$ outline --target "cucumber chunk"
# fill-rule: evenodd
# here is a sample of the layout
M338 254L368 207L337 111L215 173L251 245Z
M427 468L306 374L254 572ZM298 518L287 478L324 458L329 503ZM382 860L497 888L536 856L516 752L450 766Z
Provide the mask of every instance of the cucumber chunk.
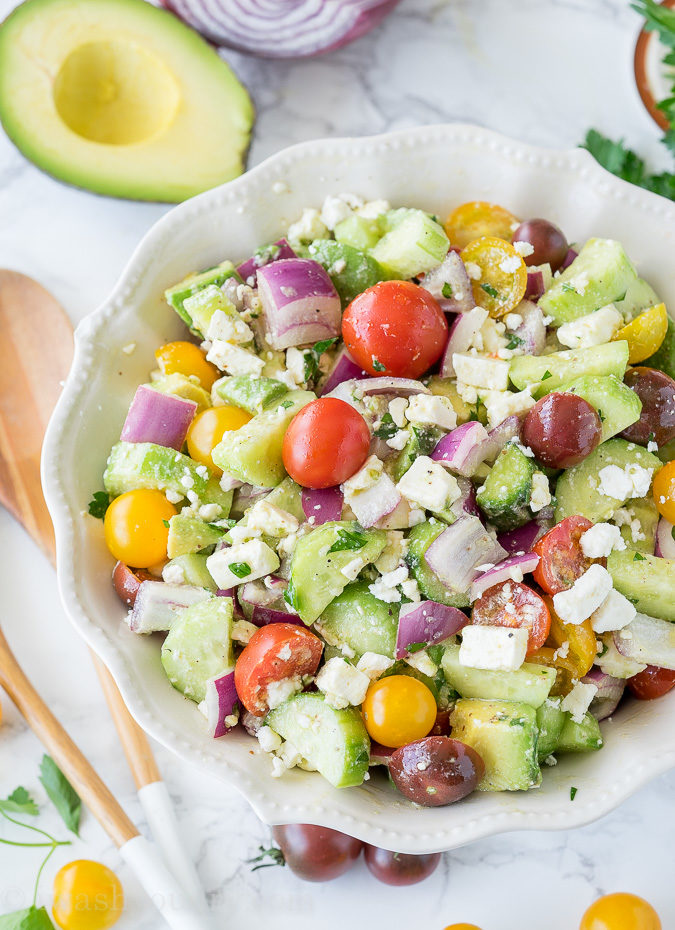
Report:
M167 551L170 560L182 555L198 552L217 543L225 533L224 529L213 526L205 522L193 513L182 512L170 518Z
M116 497L128 491L138 489L152 489L172 492L185 496L188 488L195 493L201 503L214 503L221 506L223 519L229 515L232 499L232 492L223 492L218 481L207 468L187 456L167 447L150 443L139 443L119 442L112 448L104 475L104 486L108 493Z
M659 517L655 502L651 496L643 499L635 499L631 501L623 508L627 513L627 519L630 519L630 523L623 523L620 527L621 534L628 548L652 555L654 554L656 533Z
M638 611L652 617L675 622L675 560L666 559L647 554L642 554L630 549L612 552L608 558L607 568L612 577L615 589L632 601Z
M239 316L233 303L226 298L222 290L214 284L210 284L193 295L185 298L183 308L192 320L192 329L197 331L201 336L205 337L214 314L217 310L221 311L233 321L239 321Z
M191 274L183 280L165 291L165 298L170 305L188 326L192 326L193 320L184 305L185 300L209 285L221 286L228 278L233 276L240 280L231 261L224 261L219 265L196 274Z
M461 608L466 607L470 604L467 592L452 591L443 584L427 564L424 556L429 547L441 532L446 528L446 524L432 518L413 527L410 533L408 552L405 559L413 576L417 580L418 586L423 597L446 605Z
M366 652L373 652L393 659L398 625L399 604L387 604L374 597L368 589L368 581L351 583L329 604L321 615L316 625L322 636L330 643L337 646L345 645L355 653L355 657L359 658Z
M389 232L375 245L370 254L392 277L408 279L431 270L442 262L448 251L450 244L444 229L427 214L420 210L411 209L406 211Z
M516 671L502 671L475 669L461 665L459 661L460 646L456 645L449 645L445 648L442 660L442 668L447 681L462 697L490 699L521 702L537 708L544 704L556 679L555 669L533 664L525 663Z
M214 597L177 612L176 617L162 647L161 659L165 671L172 685L190 699L198 703L205 699L208 679L229 672L233 664L232 639L233 605L231 597Z
M541 762L555 751L568 715L560 709L562 699L558 697L545 700L537 709L537 719L538 735L537 748L539 761Z
M179 566L183 573L184 583L204 588L215 593L217 590L217 586L206 566L206 561L209 555L205 553L189 553L172 558L167 564L170 566Z
M675 323L672 318L669 318L667 331L663 342L657 351L645 361L640 365L659 369L667 374L675 380Z
M382 231L377 219L370 219L353 214L335 226L334 233L336 241L363 251L369 251L376 245L382 235Z
M561 386L582 376L604 376L613 375L622 381L628 363L629 351L628 344L624 339L602 345L588 348L561 351L542 356L517 356L510 361L509 378L520 391L534 384L533 396L538 399L553 391L559 390Z
M370 754L370 741L360 714L355 708L335 709L325 702L324 696L319 693L303 693L294 696L269 713L265 722L276 732L295 746L303 758L336 788L356 786L361 785L368 770Z
M540 299L539 306L545 314L552 317L556 324L568 322L588 314L610 303L624 299L630 285L637 280L637 275L621 244L617 240L593 238L584 245L576 259L555 280L553 284Z
M621 432L640 418L642 407L641 399L619 378L614 375L601 377L585 375L560 388L561 392L573 393L585 399L598 413L602 423L602 443Z
M290 604L307 625L312 624L325 610L334 598L341 594L350 580L342 571L357 559L364 566L375 561L384 549L387 540L386 533L381 530L363 530L357 523L346 521L331 521L323 524L299 539L291 559L290 583L286 594ZM331 547L351 546L355 548L337 548L330 552Z
M213 389L218 396L227 403L242 409L253 415L260 413L266 407L278 401L288 393L288 388L280 382L272 378L243 375L244 376L226 377L221 379L215 383Z
M392 478L395 482L399 481L412 465L416 458L422 455L429 455L433 450L444 433L443 431L434 427L419 427L413 426L410 432L410 436L401 452L394 459L392 471Z
M508 444L499 454L491 471L483 485L477 493L476 498L478 505L499 530L511 530L527 523L533 517L529 508L529 502L532 491L532 481L536 468L532 459L526 456L516 444Z
M660 300L653 288L643 279L637 277L634 281L630 282L623 300L613 301L614 305L624 318L627 324L641 312L658 304Z
M470 699L462 698L456 704L451 716L452 736L475 749L481 757L485 765L485 774L477 790L488 791L505 791L526 790L541 784L541 775L537 755L537 721L535 708L521 702Z
M387 272L377 261L365 252L346 243L327 239L318 239L311 243L308 250L310 258L320 263L327 271L339 295L344 309L361 292L388 278Z
M590 713L586 713L581 723L575 722L570 715L567 715L554 752L559 753L575 753L595 751L600 749L603 745L603 739L598 722Z

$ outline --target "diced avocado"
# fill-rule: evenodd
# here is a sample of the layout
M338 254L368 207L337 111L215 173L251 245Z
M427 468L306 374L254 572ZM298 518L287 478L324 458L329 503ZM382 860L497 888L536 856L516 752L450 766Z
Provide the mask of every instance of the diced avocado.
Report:
M227 403L240 408L253 415L260 413L267 407L278 401L288 393L288 388L283 383L271 378L242 375L243 376L225 377L216 382L213 389L220 398Z
M537 755L537 724L536 711L530 705L519 702L471 699L462 698L456 704L450 719L453 737L470 746L478 752L485 765L485 774L477 789L485 791L505 791L526 790L541 784L541 775Z
M429 455L433 450L444 432L434 427L419 427L413 426L410 431L410 435L403 450L392 461L392 477L394 481L398 482L408 470L416 458L422 455Z
M205 699L207 682L211 678L228 672L233 664L232 639L233 605L231 597L214 597L176 612L176 617L162 647L161 658L164 669L172 685L193 701L199 703Z
M406 561L413 576L417 581L421 594L426 598L444 604L460 608L467 607L469 603L468 594L464 592L458 592L452 591L443 584L427 564L424 556L431 544L446 527L445 523L432 518L413 527L409 536L409 544Z
M607 568L612 577L615 589L632 601L639 612L664 620L675 621L675 561L627 549L612 552L608 558Z
M580 723L575 722L570 715L566 715L566 719L554 750L557 753L575 753L595 751L603 746L603 739L598 722L590 713L586 713Z
M511 530L528 522L532 516L529 506L529 502L532 491L532 481L536 468L531 458L527 457L516 444L508 444L499 454L491 471L476 496L478 505L492 523L500 530Z
M276 404L253 417L248 423L236 430L225 433L223 439L212 451L212 461L226 473L246 483L261 487L276 487L286 475L282 457L283 438L294 416L307 404L316 398L313 393L305 391L294 391L289 393Z
M331 521L323 524L299 539L291 559L290 583L286 595L291 605L306 624L310 625L322 614L334 598L340 595L350 580L343 570L356 560L364 566L375 561L386 545L386 532L379 530L363 530L357 523L346 521Z
M460 646L456 645L448 645L443 652L442 667L447 682L463 697L490 699L523 702L537 709L547 698L556 679L556 669L524 662L521 668L514 671L498 671L471 668L460 664L459 659Z
M675 438L659 448L656 454L662 463L666 464L675 459Z
M645 361L641 363L644 366L659 369L675 380L675 323L672 318L669 318L667 331L664 340L658 350Z
M378 261L393 278L409 279L429 271L440 264L447 254L450 244L443 227L422 211L412 209L407 211L391 230L384 235L371 251L372 257Z
M659 516L653 497L638 499L634 499L624 506L631 522L622 524L619 530L628 548L653 555L655 547L655 539Z
M599 473L605 466L616 465L621 468L631 465L637 465L654 470L660 467L661 461L643 448L619 438L614 438L601 444L579 464L568 469L558 478L556 489L556 522L575 514L585 516L594 523L606 521L622 505L623 501L600 493L598 489L599 481Z
M367 251L373 248L382 236L382 231L377 219L371 219L353 214L336 225L334 231L335 239L339 242L360 250Z
M619 378L614 375L610 375L602 377L586 375L560 387L559 391L573 393L585 399L598 413L602 423L601 443L621 432L640 418L642 404L639 397Z
M167 551L170 559L186 554L194 553L211 546L218 542L224 534L224 529L208 524L193 513L184 511L170 518Z
M450 379L437 376L432 376L428 384L430 390L433 395L446 397L450 402L457 416L457 424L460 425L466 422L470 419L472 412L471 408L464 401L457 390L456 381Z
M393 658L398 624L399 604L388 604L375 598L368 589L368 581L351 583L326 607L316 624L322 635L327 641L339 646L345 645L355 653L357 658L370 651Z
M185 496L188 489L194 492L201 503L214 503L221 506L223 519L228 516L232 500L232 492L223 492L218 481L207 468L187 456L167 447L149 443L139 443L119 442L112 448L104 475L104 485L109 494L115 497L128 491L142 488L173 492Z
M533 396L538 399L568 383L582 376L606 376L613 375L622 381L628 362L629 352L628 343L623 339L602 345L586 348L562 351L540 356L523 355L513 358L510 363L509 378L518 389L522 390L530 385L535 385Z
M586 315L610 303L624 299L630 285L638 278L621 244L616 240L593 238L587 242L571 265L560 274L539 301L539 305L545 315L551 316L558 325Z
M322 693L303 693L294 696L269 713L265 722L276 732L295 746L302 757L336 788L361 785L368 770L370 754L370 741L360 714L356 708L335 709L326 703Z
M630 282L623 300L617 300L613 301L615 307L622 315L627 323L644 310L654 306L661 301L654 290L644 279L638 278Z
M268 493L264 499L269 503L291 514L301 523L306 520L302 506L302 489L288 475L283 481ZM243 526L247 525L249 517L248 509L244 511L237 525ZM245 505L250 507L250 501ZM267 541L267 538L263 535L263 539ZM226 536L226 540L230 538Z
M239 316L233 303L226 298L221 288L213 284L208 284L192 295L185 298L183 302L183 310L192 319L192 328L198 332L201 336L205 337L208 330L211 319L216 311L220 310L234 321L239 320Z
M198 413L212 405L210 394L199 385L180 373L173 373L169 375L164 375L157 371L152 377L149 387L162 393L174 395L195 402L198 406Z
M192 297L202 290L211 286L219 287L230 277L234 276L239 280L235 267L231 261L225 261L218 265L198 273L189 274L185 279L169 288L165 292L165 299L187 325L192 327L193 321L188 310L184 305L185 300Z
M205 553L190 553L175 557L167 564L170 566L179 566L183 573L184 583L205 588L215 593L217 589L217 585L210 574L206 566L206 561L209 555Z
M317 239L311 243L308 250L310 258L320 263L327 271L339 295L344 309L361 292L388 278L387 272L375 259L366 253L345 243L327 239Z
M537 709L537 718L538 736L537 747L539 762L543 761L555 751L568 715L560 709L561 697L546 699Z

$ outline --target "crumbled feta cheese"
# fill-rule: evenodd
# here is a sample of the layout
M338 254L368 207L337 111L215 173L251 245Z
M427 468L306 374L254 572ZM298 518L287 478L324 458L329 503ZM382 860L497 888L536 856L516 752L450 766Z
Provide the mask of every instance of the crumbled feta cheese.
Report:
M354 581L368 562L361 556L357 556L344 566L341 570L341 574L349 580Z
M341 196L328 195L324 200L320 216L322 222L331 232L341 222L351 216L353 211Z
M352 705L357 706L363 703L371 680L368 675L351 665L340 657L333 657L327 661L316 677L316 687L324 693L326 702L336 709L344 708Z
M549 481L546 475L543 472L537 471L532 475L532 487L529 505L534 514L550 504L551 500Z
M274 755L272 758L272 769L271 776L275 778L281 777L285 773L287 769L286 765L284 763L278 756Z
M419 602L421 599L421 594L419 590L418 583L415 578L409 578L401 584L401 588L404 596L409 600L415 602Z
M611 304L594 312L560 326L557 331L557 339L561 344L570 348L584 348L604 344L610 341L614 335L623 324L623 318L617 309Z
M407 443L410 437L410 431L403 429L396 432L393 436L386 440L386 444L391 448L397 451L401 451Z
M190 474L186 472L180 479L180 483L184 488L188 489L194 487L194 479Z
M458 381L480 388L497 391L507 391L509 377L509 364L504 360L475 357L454 352L452 359Z
M633 544L645 539L645 535L642 529L642 525L639 519L627 508L618 508L613 515L612 519L618 527L627 526L630 530Z
M515 250L521 257L528 257L534 253L534 248L532 244L528 242L519 240L512 243Z
M406 664L423 674L433 679L438 672L438 666L433 661L425 650L421 650L417 652L409 655L405 659Z
M286 352L285 360L287 373L291 376L295 385L303 385L305 382L305 353L294 347L290 347Z
M378 599L386 603L394 603L401 600L401 595L396 587L408 579L408 569L406 565L401 565L395 569L382 575L374 582L369 585L369 590L372 595Z
M172 504L176 504L180 503L184 499L184 495L171 489L167 489L165 492L165 496L168 502Z
M513 312L506 314L504 320L505 324L508 330L515 330L522 325L523 318L520 314Z
M270 753L280 749L283 741L281 737L268 725L261 726L256 735L261 748L265 752Z
M389 414L397 427L402 430L406 423L406 409L408 405L408 400L404 397L396 397L389 402L388 407Z
M617 526L607 523L597 523L580 536L580 544L583 554L589 558L600 558L608 556L614 549L621 550L626 548L625 543Z
M492 670L515 670L521 667L525 659L528 641L528 629L483 625L468 625L462 631L462 641L459 653L459 661L461 665L474 668Z
M343 492L348 495L353 492L365 490L374 486L378 481L383 472L383 463L377 456L371 455L366 460L362 467L346 481L342 485Z
M346 260L341 258L337 260L332 264L328 270L330 275L339 275L344 271L347 266Z
M622 629L634 619L637 613L635 606L623 595L612 589L603 602L591 615L591 624L594 631L598 634Z
M206 522L212 522L218 519L222 513L222 507L218 504L212 503L199 506L199 517Z
M373 652L365 652L358 661L356 668L361 672L368 676L371 681L377 679L386 671L394 665L394 660L386 656Z
M227 589L238 585L244 581L251 581L273 572L279 568L280 562L278 556L272 549L259 539L252 539L242 543L218 550L207 558L206 567L220 589ZM249 571L243 575L232 570L231 566L235 566L237 570L242 566L248 567Z
M273 183L271 188L273 193L278 195L289 192L289 187L283 180L278 180Z
M440 511L451 504L461 496L461 491L455 477L447 472L445 468L427 456L419 456L399 481L396 487L401 494L409 501L421 507L434 511Z
M591 683L577 682L572 689L564 698L560 706L561 710L565 712L569 712L576 723L582 723L585 715L590 705L598 690L597 686Z
M229 537L232 545L237 545L259 537L262 532L258 529L253 529L248 524L241 523L232 527L229 531Z
M267 685L267 702L271 710L274 709L282 704L296 693L302 690L303 685L301 677L297 674L292 676L271 682Z
M408 420L413 423L424 425L437 426L446 430L454 429L457 423L456 413L448 397L434 395L418 394L410 397L406 413Z
M655 441L651 440L649 442L648 440L647 448L646 446L648 452L654 453L658 452L659 445L658 447L658 445Z
M246 646L251 638L258 629L258 627L246 620L242 619L233 620L232 633L232 640Z
M127 355L132 355L135 350L137 345L134 341L122 347L122 352Z
M382 574L392 571L398 567L407 553L408 547L408 540L405 539L402 531L394 530L390 530L386 532L387 541L385 547L380 555L374 564L376 569Z
M621 502L632 498L645 497L649 492L653 472L653 468L645 468L637 464L630 464L622 468L616 465L608 465L601 469L598 474L600 481L597 491L602 495L615 498Z
M529 388L520 392L502 391L489 391L481 398L485 406L488 418L488 424L491 429L497 426L510 416L527 412L535 403Z
M456 383L458 393L465 403L470 406L476 403L478 399L478 394L475 387L471 385L467 385L458 380Z
M249 326L242 320L232 314L228 314L223 311L218 309L213 314L209 323L206 335L208 340L214 341L219 340L232 343L246 343L252 341L253 334Z
M276 546L277 553L281 559L287 558L291 556L298 542L298 533L290 533L279 540L278 544Z
M613 587L611 576L604 567L596 563L590 566L574 583L572 588L555 594L553 598L554 609L563 622L576 625L584 621L599 608Z
M361 206L356 208L356 212L358 215L367 219L375 219L384 213L388 212L391 209L390 204L387 200L381 199L378 199L366 202Z
M501 261L499 265L500 270L507 274L515 273L523 264L521 256L513 256L511 255Z
M260 500L253 505L248 512L247 526L251 530L257 530L266 535L278 538L297 532L299 525L298 519L288 512L265 500Z
M231 375L249 375L259 376L264 368L264 361L254 354L230 342L215 339L207 355L207 360L213 363L220 369Z
M165 582L171 584L185 584L186 581L183 567L179 564L173 564L169 561L162 570L162 577Z
M471 280L479 281L482 275L482 271L479 265L473 262L465 262L465 268L468 275Z
M297 242L310 242L315 239L325 238L328 232L327 228L321 219L319 212L313 208L306 208L303 212L300 219L289 226L288 233L289 240Z

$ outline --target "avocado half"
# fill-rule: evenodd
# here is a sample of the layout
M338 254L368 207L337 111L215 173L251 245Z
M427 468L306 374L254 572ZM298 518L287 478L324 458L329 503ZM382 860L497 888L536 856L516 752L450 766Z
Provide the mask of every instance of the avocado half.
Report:
M26 0L0 25L0 120L7 134L27 158L53 176L71 184L103 194L142 200L177 202L229 180L242 173L255 111L247 92L209 44L172 15L141 0Z

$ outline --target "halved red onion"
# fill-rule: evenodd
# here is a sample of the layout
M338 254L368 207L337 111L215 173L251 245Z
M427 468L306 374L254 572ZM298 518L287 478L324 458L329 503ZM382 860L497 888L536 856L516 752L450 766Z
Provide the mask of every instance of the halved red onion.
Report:
M539 561L539 556L535 553L529 552L522 555L512 555L476 577L471 584L470 595L472 601L478 599L489 588L502 582L510 580L521 581L524 574L534 571Z
M404 604L400 609L395 650L395 657L400 660L409 654L409 647L414 644L432 645L442 641L459 632L469 621L468 616L456 608L430 600L424 600L420 602Z
M514 330L514 335L523 341L521 347L525 355L540 355L544 350L546 343L546 327L543 314L539 307L529 300L525 300L517 307L517 312L522 318L522 324Z
M513 530L498 534L497 540L503 548L510 554L524 554L529 553L537 540L543 536L548 529L545 524L538 520L532 520L524 525Z
M489 434L483 425L476 421L469 421L454 429L441 438L433 450L430 457L455 472L468 477L474 474L477 468L484 460L489 449Z
M634 620L624 628L613 633L614 642L618 651L625 657L639 663L675 670L675 624L667 621L651 617L638 613Z
M462 516L454 523L449 526L431 543L424 556L424 560L442 584L453 592L466 592L478 573L476 566L490 562L496 564L502 561L507 554L494 537L491 536L477 517L468 514Z
M579 254L574 248L570 247L566 256L561 266L560 270L562 271L566 269L576 259Z
M313 525L319 525L331 521L340 521L343 507L343 493L339 486L321 489L315 489L303 488L301 497L303 511L307 520L313 517Z
M268 607L259 606L255 606L250 619L252 623L259 627L281 622L304 626L303 622L296 614L292 614L287 612Z
M382 474L373 486L360 492L349 499L349 504L358 522L365 528L370 528L395 511L402 499L400 493L391 479L387 474Z
M601 721L609 717L614 713L620 702L626 686L626 680L617 678L607 674L597 667L593 667L589 673L581 679L582 682L596 685L597 691L588 710L597 720Z
M226 723L227 717L236 717L238 723L240 701L236 690L234 678L234 669L224 674L212 678L207 681L205 703L208 729L210 734L213 738L219 738L225 735L233 729L236 723Z
M488 312L480 307L475 307L465 313L458 314L450 326L448 341L441 360L440 373L442 377L455 377L455 372L452 359L455 353L464 353L468 351L475 337L488 317Z
M421 283L422 287L430 293L439 303L444 312L461 313L470 311L475 305L471 283L462 259L455 251L450 250L440 265L425 275Z
M450 508L451 512L458 518L466 513L471 515L480 516L480 512L476 500L475 490L471 481L464 477L458 475L457 480L460 490L460 496L453 503Z
M245 583L238 588L237 599L248 618L256 606L267 607L280 602L287 587L287 580L273 576L269 576L265 581L260 580Z
M361 369L358 365L352 358L346 348L342 346L336 355L334 364L320 392L321 397L333 391L340 384L346 381L366 378L368 374L365 370Z
M296 58L309 57L339 48L353 41L372 29L395 7L399 0L301 0L274 0L268 3L261 0L161 0L162 4L215 44L241 50L260 57L279 58Z
M262 304L265 323L271 347L278 350L300 345L304 345L339 336L341 325L341 306L340 299L329 275L320 264L311 260L294 258L276 261L262 267L257 272L258 293Z
M516 415L511 415L504 420L489 432L489 436L490 448L485 460L489 463L495 460L498 455L503 449L507 443L514 439L519 439L521 428L521 419Z
M419 381L412 379L392 377L373 377L355 380L355 387L357 391L364 395L390 394L403 397L419 394L430 394L431 390Z
M183 584L174 584L158 581L143 581L139 587L133 607L128 615L127 620L130 630L135 633L142 634L170 630L177 611L212 597L211 592L201 587Z
M258 269L272 262L285 259L297 258L298 257L285 238L281 238L244 262L237 267L237 272L244 282L250 286L255 286Z
M145 385L141 385L137 388L122 429L121 440L133 443L149 442L181 451L189 428L197 409L197 403L174 395L163 393Z
M675 528L664 517L660 517L657 528L655 546L655 555L659 557L668 559L675 560L675 538L673 535Z

